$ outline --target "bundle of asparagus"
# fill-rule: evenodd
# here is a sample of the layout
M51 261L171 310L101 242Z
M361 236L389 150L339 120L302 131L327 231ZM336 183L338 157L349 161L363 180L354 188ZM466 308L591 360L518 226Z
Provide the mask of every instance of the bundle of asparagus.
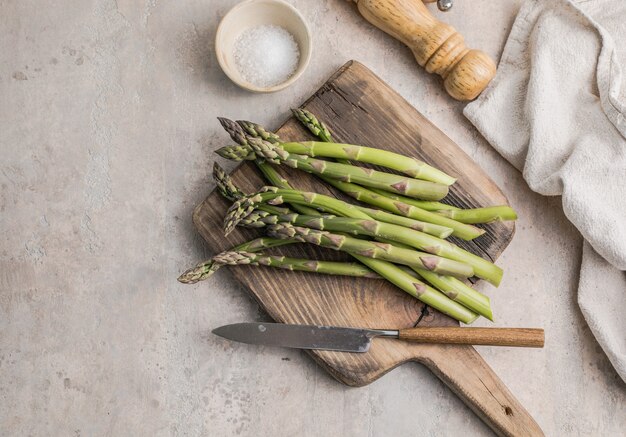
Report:
M502 270L491 262L462 249L446 239L450 235L469 241L485 233L473 224L516 219L515 211L506 205L464 210L441 202L456 179L417 159L378 149L335 142L329 129L309 111L298 109L292 113L321 141L288 142L255 123L219 118L221 124L237 144L220 148L217 152L220 156L234 161L253 160L270 184L255 193L247 194L238 188L216 162L213 173L219 192L233 203L225 215L224 226L226 235L238 226L264 229L268 236L246 242L201 263L182 274L179 280L185 283L194 283L206 279L223 265L257 265L319 273L369 278L384 278L426 304L464 323L470 323L481 315L493 321L489 298L465 284L462 280L475 276L498 286L502 278ZM275 165L284 165L316 175L325 182L353 198L374 208L353 204L322 194L295 190L276 170ZM359 262L335 262L295 258L266 254L264 250L293 243L304 243L346 252ZM398 172L402 175L360 167L358 163L377 165Z

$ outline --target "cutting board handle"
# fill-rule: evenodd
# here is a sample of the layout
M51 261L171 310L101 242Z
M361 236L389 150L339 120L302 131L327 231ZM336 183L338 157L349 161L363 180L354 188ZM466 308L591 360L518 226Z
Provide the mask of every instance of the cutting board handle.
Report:
M438 20L430 13L421 0L353 0L362 16L372 24L405 44L413 51L416 61L430 73L436 73L444 79L444 86L449 95L458 100L464 101L476 98L485 88L494 76L496 71L495 63L488 55L481 51L468 49L463 38L453 27Z
M433 350L416 360L426 366L437 376L472 409L497 435L514 437L529 436L544 436L543 432L539 426L503 383L475 349L471 346L449 345L433 345Z

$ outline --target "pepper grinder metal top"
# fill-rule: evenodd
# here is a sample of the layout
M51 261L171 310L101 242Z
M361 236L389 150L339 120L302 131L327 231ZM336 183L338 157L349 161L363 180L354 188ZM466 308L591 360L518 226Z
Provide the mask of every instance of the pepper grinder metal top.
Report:
M453 0L438 0L437 3L437 5L439 10L444 12L447 11L452 8L453 4Z

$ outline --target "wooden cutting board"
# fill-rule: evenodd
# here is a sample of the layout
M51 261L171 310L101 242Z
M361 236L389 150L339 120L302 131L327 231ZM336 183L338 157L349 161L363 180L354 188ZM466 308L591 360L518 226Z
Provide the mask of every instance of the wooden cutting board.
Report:
M462 150L399 95L363 65L351 60L337 72L303 105L327 124L338 141L382 148L417 157L459 178L445 201L461 207L473 207L506 204L507 199L494 183ZM277 322L394 329L415 326L455 326L457 322L429 308L384 280L348 278L243 266L232 268L234 276L245 285L268 314ZM351 386L360 386L370 383L397 366L408 361L417 361L427 366L459 396L499 435L543 435L540 428L489 367L473 347L465 346L411 344L394 340L376 339L368 353L361 354L311 350L310 355L335 378ZM216 253L260 235L257 231L239 228L225 238L222 228L223 216L229 205L215 190L194 211L193 220L200 233ZM514 222L485 225L487 233L472 242L456 242L476 254L495 260L508 244L514 233ZM292 245L274 250L287 255L320 259L349 260L345 254L306 245ZM232 173L236 183L248 193L266 184L253 164L245 162ZM299 189L341 196L309 175L281 167L281 172ZM282 138L293 140L311 137L292 117L277 131ZM224 133L224 143L229 144L228 136ZM233 118L237 114L223 114Z

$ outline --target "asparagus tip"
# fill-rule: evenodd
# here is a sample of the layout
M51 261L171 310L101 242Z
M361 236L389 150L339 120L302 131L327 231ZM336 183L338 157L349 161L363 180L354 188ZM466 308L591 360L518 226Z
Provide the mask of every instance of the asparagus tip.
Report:
M204 280L211 276L221 265L216 263L212 260L202 262L191 268L187 270L176 279L183 284L194 284Z
M212 173L215 180L220 179L227 173L225 171L217 161L214 161L213 166Z
M228 119L224 117L217 117L221 125L224 129L231 137L234 141L241 145L246 145L247 141L246 134L244 130L239 124L232 120Z
M222 117L218 116L217 118L220 123L224 129L235 128L236 124L234 121L225 117Z
M190 276L190 270L187 270L177 278L178 281L184 284L189 284L194 283Z

